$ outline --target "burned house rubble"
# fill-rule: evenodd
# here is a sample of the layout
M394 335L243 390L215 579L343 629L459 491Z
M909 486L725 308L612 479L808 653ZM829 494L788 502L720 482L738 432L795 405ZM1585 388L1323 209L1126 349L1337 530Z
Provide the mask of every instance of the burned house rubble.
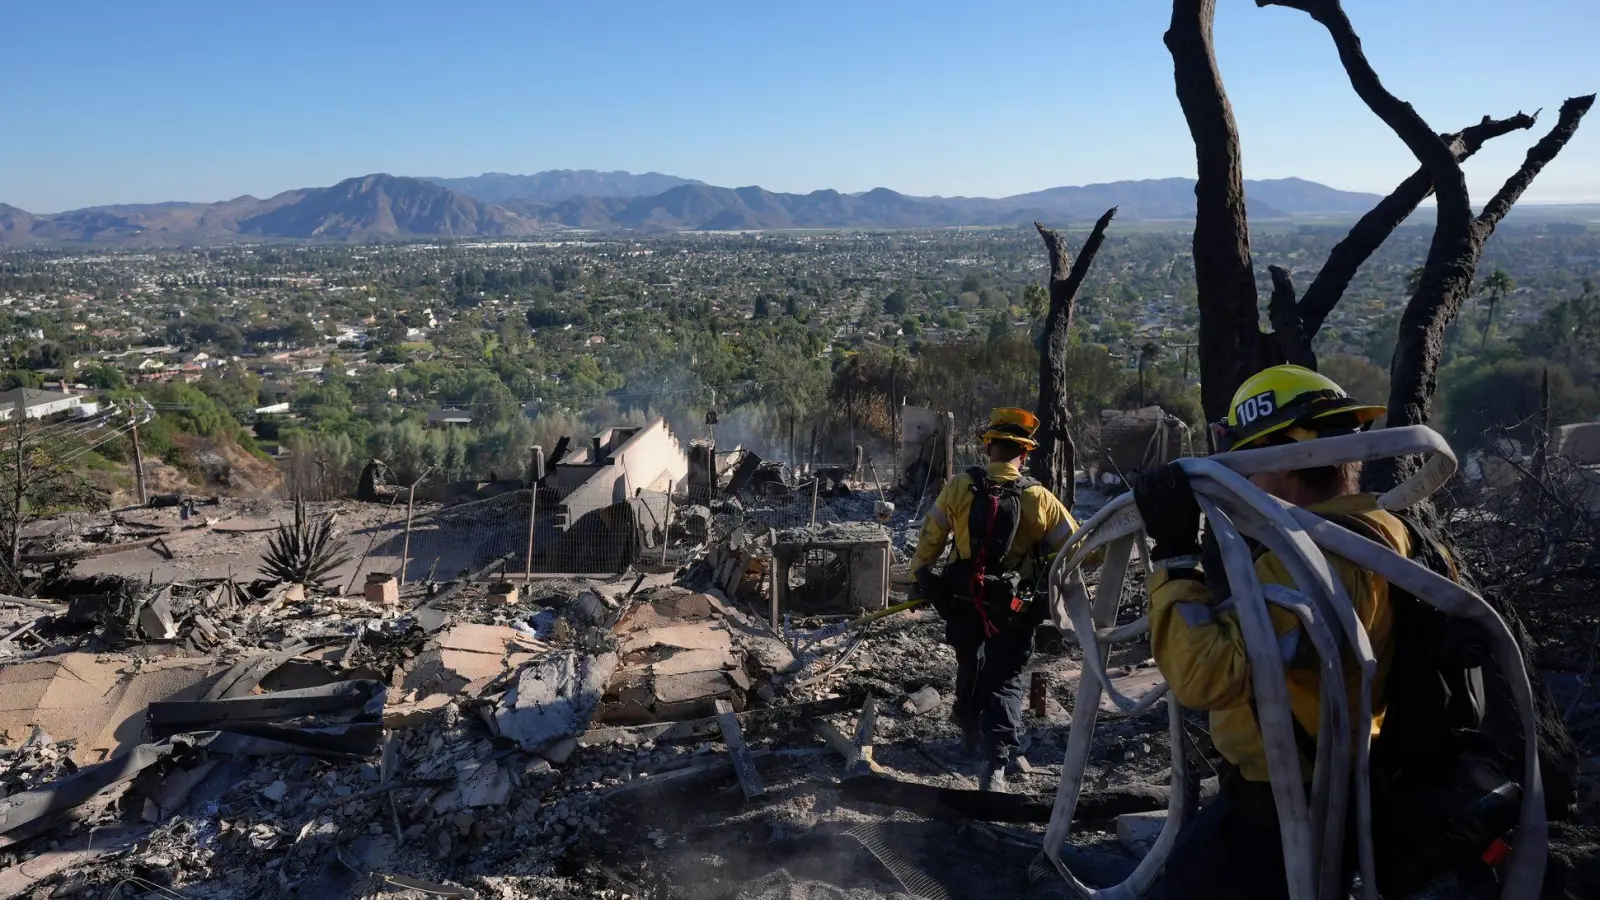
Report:
M285 504L212 505L190 520L163 509L66 520L28 544L37 591L0 601L0 897L189 897L734 898L1068 896L1058 879L1033 875L1061 766L1080 665L1075 647L1046 625L1032 668L1022 754L1013 761L1012 794L981 794L949 717L955 667L936 614L919 608L856 624L904 599L918 522L948 472L937 427L916 440L911 464L790 467L696 441L685 447L663 428L611 432L540 460L529 503L507 505L513 552L481 548L448 565L419 558L421 534L384 532L405 500L316 506L349 540L353 559L317 585L262 577L256 545L286 522ZM1168 806L1168 729L1162 710L1123 714L1106 700L1068 856L1084 880L1122 881L1149 847ZM592 574L543 576L514 552L583 533L582 516L554 525L580 490L632 508L633 551ZM424 506L438 530L489 531L482 499ZM1112 655L1122 693L1137 694L1160 680L1145 646ZM1596 716L1593 702L1575 694L1573 720Z

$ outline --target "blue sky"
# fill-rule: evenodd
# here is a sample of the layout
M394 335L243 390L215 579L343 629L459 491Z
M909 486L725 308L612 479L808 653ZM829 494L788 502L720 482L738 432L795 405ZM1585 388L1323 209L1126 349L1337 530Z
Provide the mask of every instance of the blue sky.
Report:
M1171 11L1163 0L687 2L500 0L445 3L274 0L14 1L2 15L6 73L0 83L0 201L41 213L103 203L217 199L326 184L357 174L459 175L565 168L656 170L732 186L755 184L779 191L887 187L914 194L1004 195L1058 185L1193 174L1193 151L1172 88L1171 62L1160 40ZM1345 0L1370 56L1389 86L1444 131L1482 118L1544 107L1543 131L1564 97L1600 90L1600 2L1582 0ZM1347 189L1386 192L1416 165L1403 146L1352 94L1326 33L1303 13L1219 0L1218 52L1243 135L1247 178L1302 176ZM1600 114L1596 114L1528 196L1543 201L1600 200ZM1515 134L1492 144L1468 169L1475 196L1489 195L1535 137Z

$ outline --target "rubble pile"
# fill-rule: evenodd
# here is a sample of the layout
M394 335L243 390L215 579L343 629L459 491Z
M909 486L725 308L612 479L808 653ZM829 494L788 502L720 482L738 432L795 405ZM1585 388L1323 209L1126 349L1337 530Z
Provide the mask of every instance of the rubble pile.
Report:
M328 597L297 585L208 578L162 582L111 575L54 578L37 597L0 601L0 793L0 897L174 897L238 900L281 897L654 898L757 900L803 897L1065 896L1057 880L1028 880L1059 775L1080 663L1059 633L1043 628L1032 670L1023 745L1011 768L1012 795L981 794L950 719L955 662L935 613L918 608L856 626L856 616L895 603L919 499L908 490L885 497L843 476L818 503L817 524L806 523L776 525L785 473L757 482L762 466L745 466L753 486L738 497L674 497L674 571L632 572L618 578L406 584L382 575ZM1167 804L1169 746L1164 709L1124 716L1105 701L1070 855L1086 880L1120 882L1142 856ZM1139 694L1159 677L1145 647L1134 645L1110 660L1124 693ZM1203 778L1206 736L1191 732ZM1600 706L1574 699L1577 722Z

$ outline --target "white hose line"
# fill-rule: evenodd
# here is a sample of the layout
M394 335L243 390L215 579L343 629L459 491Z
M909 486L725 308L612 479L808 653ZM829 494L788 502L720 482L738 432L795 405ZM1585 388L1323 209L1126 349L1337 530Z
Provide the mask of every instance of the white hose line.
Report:
M1251 549L1224 516L1210 520L1232 589L1235 610L1249 665L1256 715L1265 746L1271 787L1277 809L1290 900L1314 900L1316 893L1313 872L1316 857L1299 755L1293 729L1293 719L1277 635L1270 620L1261 586L1255 575ZM1211 506L1210 512L1217 512L1208 499L1204 499L1202 507Z
M1210 460L1185 461L1185 472L1206 476L1195 481L1202 497L1220 487L1232 492L1232 498L1245 504L1249 512L1241 519L1250 535L1265 545L1288 569L1294 582L1318 604L1324 616L1337 623L1359 666L1358 709L1354 717L1355 733L1354 789L1357 807L1358 851L1366 900L1376 900L1374 883L1375 865L1371 841L1371 794L1369 785L1373 681L1376 674L1376 659L1369 638L1340 579L1305 530L1277 501L1243 477ZM1329 825L1323 844L1324 852L1338 851L1333 858L1323 854L1323 892L1338 890L1333 885L1342 856L1345 806L1350 795L1348 741L1351 736L1348 710L1340 717L1348 723L1336 735L1340 756L1330 762L1337 770L1331 781L1318 785L1332 792L1327 814L1317 825ZM1340 709L1348 704L1341 665L1336 692ZM1335 686L1322 681L1324 698ZM1331 830L1336 823L1340 832Z
M1455 472L1455 460L1446 442L1428 427L1414 426L1183 461L1197 495L1211 517L1235 596L1234 604L1245 639L1284 841L1291 896L1296 900L1337 896L1345 807L1352 792L1357 796L1362 878L1367 898L1374 898L1369 771L1372 657L1370 642L1323 552L1332 553L1384 578L1448 614L1469 617L1483 625L1494 641L1497 660L1511 684L1525 734L1524 792L1518 833L1501 900L1534 900L1542 883L1547 848L1532 692L1517 644L1502 620L1482 598L1379 544L1261 492L1237 474L1288 470L1417 453L1429 456L1407 481L1378 499L1383 509L1400 510L1425 499ZM1068 542L1074 553L1058 555L1049 579L1056 624L1070 623L1085 651L1084 670L1044 853L1078 894L1100 900L1127 900L1146 890L1171 847L1172 816L1156 845L1125 884L1097 891L1083 886L1059 859L1083 780L1101 693L1111 680L1104 663L1112 643L1139 636L1139 622L1114 626L1133 535L1143 530L1130 494L1122 495L1083 525ZM1271 601L1296 613L1325 667L1342 634L1361 666L1360 712L1350 721L1341 667L1335 679L1323 668L1318 753L1309 810L1303 792L1279 790L1280 785L1303 785L1278 643L1240 530L1261 541L1283 561L1303 596L1275 589ZM1111 544L1089 622L1085 615L1091 605L1081 574L1082 561L1095 550ZM1174 733L1174 795L1181 800L1183 782L1175 778L1183 762L1181 730ZM1136 701L1111 692L1120 709L1143 709L1153 703L1157 688ZM1312 848L1320 846L1321 865L1313 894ZM1356 766L1351 767L1349 740L1356 740ZM1167 697L1175 717L1180 714L1174 697Z
M1306 511L1281 504L1303 523L1320 548L1374 571L1445 614L1478 622L1493 643L1496 661L1511 688L1524 733L1524 766L1519 824L1502 891L1502 900L1534 900L1542 888L1548 850L1548 827L1539 762L1535 704L1531 683L1516 639L1497 612L1478 594L1408 559L1405 566L1382 565L1396 555L1388 548Z

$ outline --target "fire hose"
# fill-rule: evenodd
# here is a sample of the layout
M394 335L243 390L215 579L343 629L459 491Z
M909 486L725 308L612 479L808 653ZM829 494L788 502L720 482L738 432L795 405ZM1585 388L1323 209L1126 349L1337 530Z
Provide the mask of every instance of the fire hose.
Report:
M853 631L871 623L906 610L917 608L929 602L926 598L918 597L888 607L883 609L807 632L800 632L789 629L786 619L784 626L784 639L789 645L792 652L798 654L815 644Z
M1501 900L1533 900L1540 894L1547 854L1547 827L1539 769L1533 693L1517 642L1499 615L1477 594L1382 545L1265 493L1247 480L1248 475L1421 454L1426 462L1405 482L1378 498L1380 508L1397 512L1422 502L1454 474L1457 460L1443 439L1426 426L1409 426L1179 461L1215 534L1233 596L1222 608L1235 610L1244 642L1277 812L1291 900L1344 900L1339 878L1351 795L1355 797L1361 882L1365 900L1377 900L1369 772L1375 658L1370 641L1326 555L1336 555L1374 573L1448 615L1473 620L1487 632L1497 664L1510 685L1523 730L1525 762L1517 838L1502 881ZM1117 626L1124 581L1135 545L1143 549L1143 524L1130 493L1115 499L1075 531L1049 573L1051 608L1057 625L1074 635L1085 657L1059 785L1043 853L1078 895L1093 900L1135 900L1149 888L1167 860L1183 822L1187 760L1183 748L1182 709L1163 684L1134 699L1117 693L1105 668L1111 645L1135 640L1148 631L1148 617ZM1084 778L1102 693L1124 712L1144 711L1166 695L1173 777L1168 817L1155 844L1124 883L1101 889L1088 888L1069 871L1061 857ZM1268 614L1269 603L1294 612L1316 653L1321 674L1320 714L1310 796L1306 796L1280 645ZM1246 537L1258 541L1283 561L1296 587L1260 584ZM1106 551L1096 595L1091 601L1081 569L1086 557L1102 547ZM1351 710L1342 673L1345 653L1359 663L1359 707Z

